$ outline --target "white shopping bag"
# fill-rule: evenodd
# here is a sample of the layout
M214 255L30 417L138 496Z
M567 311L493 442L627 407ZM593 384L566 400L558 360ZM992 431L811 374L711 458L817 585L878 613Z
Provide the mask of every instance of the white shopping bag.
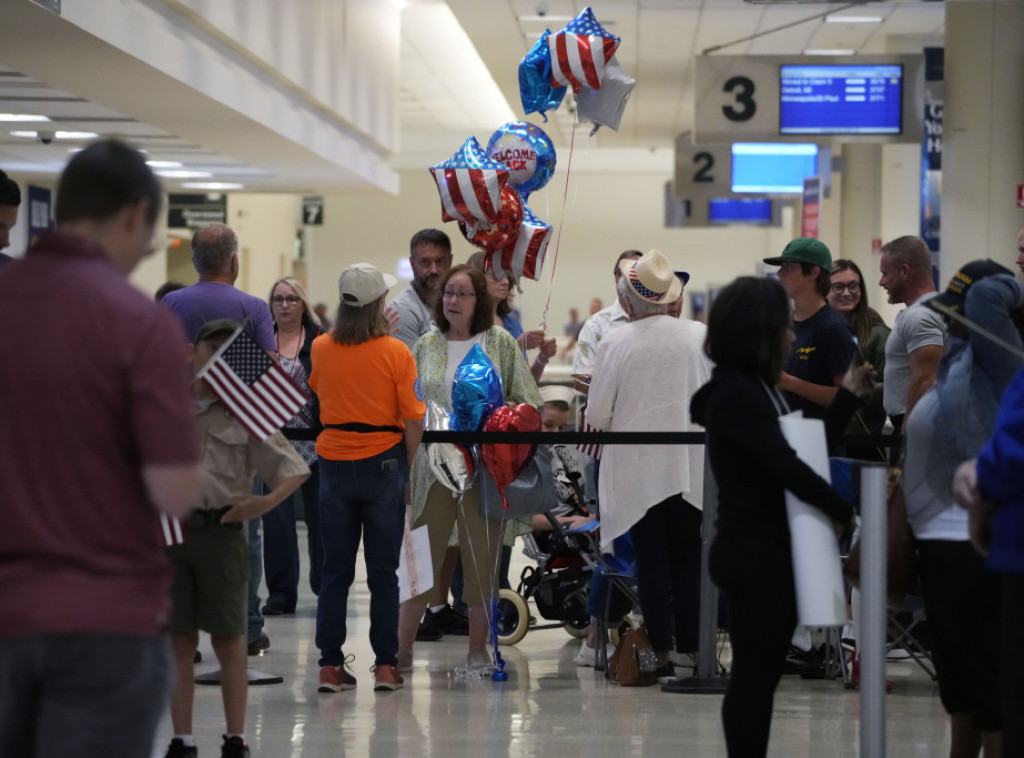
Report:
M846 605L838 544L832 521L824 512L803 502L787 490L786 502L791 538L791 547L796 590L799 624L808 627L841 626L846 620ZM780 426L787 441L801 459L825 480L831 481L824 422L819 419L806 419L798 412L779 417Z
M406 521L398 570L399 588L399 602L403 602L424 593L433 587L433 570L427 528L426 524L412 531Z

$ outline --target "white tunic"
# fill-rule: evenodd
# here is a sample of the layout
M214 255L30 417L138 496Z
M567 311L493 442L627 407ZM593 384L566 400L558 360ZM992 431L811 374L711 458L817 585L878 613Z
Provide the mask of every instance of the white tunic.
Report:
M624 325L605 336L598 347L587 409L588 423L608 431L704 431L690 420L689 406L692 395L711 378L711 363L702 351L707 327L697 322L665 316L653 316ZM603 449L600 467L599 490L602 546L606 546L640 520L649 508L680 492L688 502L701 509L703 491L704 449L702 445L607 445Z

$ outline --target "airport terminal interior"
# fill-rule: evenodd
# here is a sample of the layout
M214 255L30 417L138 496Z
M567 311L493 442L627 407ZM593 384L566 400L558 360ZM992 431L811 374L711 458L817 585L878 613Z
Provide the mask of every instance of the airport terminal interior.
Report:
M535 46L585 14L588 4L572 0L35 0L1 0L0 5L0 166L27 191L7 252L16 258L49 223L58 174L70 155L96 137L121 137L145 150L168 195L151 254L131 276L148 295L168 280L195 283L189 245L194 226L211 219L229 224L240 238L238 288L265 299L275 280L294 275L330 313L338 306L338 276L349 264L365 261L409 283L409 238L420 229L441 228L453 239L456 264L476 249L442 213L443 190L428 169L456 165L471 137L484 148L511 122L529 122L550 140L551 175L528 193L529 209L546 238L534 272L522 272L515 302L525 329L544 328L564 346L563 324L572 308L585 318L591 301L614 302L613 262L623 249L658 250L689 276L682 315L699 319L719 290L738 276L774 274L763 262L797 236L816 236L865 271L864 295L890 325L899 309L877 283L881 243L903 235L932 235L936 280L943 283L967 261L986 256L1012 267L1018 230L1024 226L1024 84L1024 3L1019 0L593 0L591 17L618 46L610 75L623 90L594 107L569 89L563 100L525 114L521 64ZM455 673L467 656L464 636L416 644L414 669L398 692L374 692L368 632L369 596L361 563L349 600L349 644L356 690L325 695L317 691L316 600L303 580L295 614L266 618L270 648L248 660L253 675L269 674L283 681L250 687L245 735L254 755L269 758L340 756L467 758L726 755L720 715L721 694L669 694L656 687L621 688L575 660L581 642L561 629L531 629L517 645L502 646L508 681L466 680ZM861 695L838 679L785 676L775 696L770 756L862 756ZM894 757L947 755L950 726L930 672L906 658L886 663L885 748ZM816 89L825 72L852 87L856 115L885 100L866 126L788 107L832 98ZM194 706L199 755L215 755L224 723L219 688L199 685ZM736 172L764 153L805 173L767 186L762 162L749 175ZM569 383L572 353L550 362L545 381ZM202 636L197 675L217 670L208 636ZM162 756L172 732L168 717L160 726L153 756ZM510 574L514 585L527 560L516 546ZM717 653L728 667L728 641L720 634Z

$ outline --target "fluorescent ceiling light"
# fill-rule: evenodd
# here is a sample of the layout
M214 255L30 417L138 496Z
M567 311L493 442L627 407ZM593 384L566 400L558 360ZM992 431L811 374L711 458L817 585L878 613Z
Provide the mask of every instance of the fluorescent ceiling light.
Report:
M838 23L879 23L883 21L882 16L858 16L852 15L846 16L833 14L825 17L825 22Z
M184 164L178 161L158 160L147 160L146 164L153 168L181 168Z
M43 115L35 114L0 113L0 122L48 122L52 119Z
M95 132L81 131L56 131L55 134L56 139L82 140L87 139L93 139L99 137L99 134Z
M847 49L807 49L803 51L803 55L814 56L839 56L856 55L855 51Z
M60 140L80 140L97 138L99 134L94 132L74 131L57 131L53 133L53 138ZM25 131L15 130L10 132L11 135L17 137L35 139L39 137L39 132L35 131Z
M234 190L244 188L244 185L240 183L224 182L184 182L181 186L188 189L215 190Z
M167 178L189 179L192 178L208 178L213 176L212 172L188 170L160 170L155 172L158 175Z

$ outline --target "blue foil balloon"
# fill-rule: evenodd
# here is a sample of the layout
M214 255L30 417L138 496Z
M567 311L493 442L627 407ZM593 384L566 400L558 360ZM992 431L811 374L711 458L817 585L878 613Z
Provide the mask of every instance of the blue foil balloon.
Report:
M509 169L508 184L519 191L525 201L531 192L541 188L549 181L556 167L556 154L553 142L543 129L529 122L511 122L505 124L496 130L489 140L486 151L492 159L506 165Z
M456 430L469 431L477 431L482 428L486 420L494 410L504 404L504 397L500 377L490 360L478 344L472 347L466 357L455 370L452 391L452 408L451 427Z
M525 113L540 112L546 123L547 119L545 111L556 109L567 91L567 87L553 87L550 54L548 42L550 31L547 29L524 57L519 66L519 82L521 99Z

